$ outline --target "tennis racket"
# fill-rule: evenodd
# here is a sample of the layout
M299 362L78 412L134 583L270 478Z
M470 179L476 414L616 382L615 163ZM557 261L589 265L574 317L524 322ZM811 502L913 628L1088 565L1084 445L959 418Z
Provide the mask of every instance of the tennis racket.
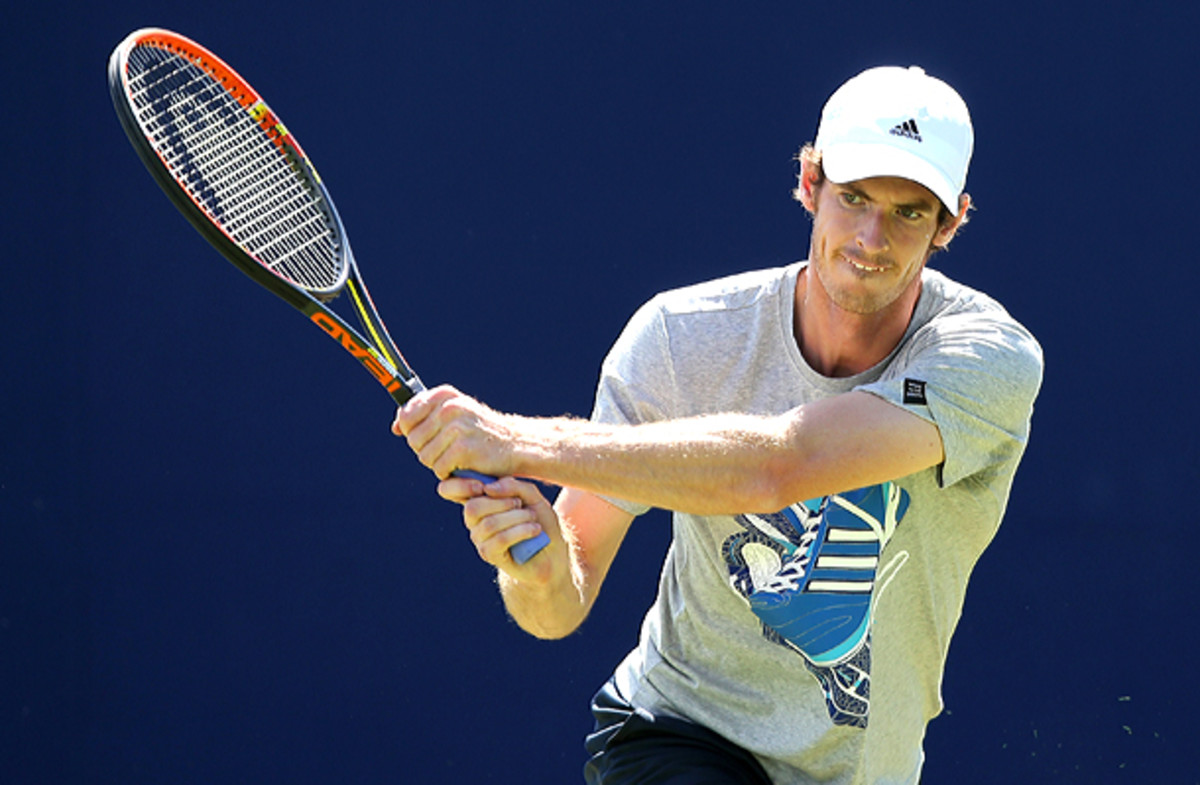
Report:
M400 405L425 387L397 349L377 311L359 273L341 220L322 180L296 140L260 96L238 73L211 52L180 34L149 27L132 33L117 46L109 59L108 82L117 115L136 152L168 197L208 242L246 275L300 311L318 328L342 346ZM518 563L524 563L550 542L545 532L514 545L509 552ZM362 329L358 331L326 305L345 290ZM455 474L492 482L493 477L461 470Z

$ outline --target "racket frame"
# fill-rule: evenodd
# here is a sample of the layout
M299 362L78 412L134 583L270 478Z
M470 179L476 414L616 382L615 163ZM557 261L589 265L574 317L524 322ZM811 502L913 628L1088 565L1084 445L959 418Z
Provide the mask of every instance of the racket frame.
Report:
M402 404L425 387L397 349L358 271L341 218L325 185L303 149L261 97L233 68L203 47L181 35L158 28L146 28L132 33L115 49L109 61L108 76L111 97L120 122L143 164L169 199L203 237L239 270L298 310L352 355L381 384L398 404ZM327 289L311 292L280 276L252 257L211 217L171 173L170 167L146 137L130 106L126 66L130 52L140 44L160 47L191 60L224 84L237 101L265 131L296 172L316 194L344 258L343 272L338 281ZM324 304L348 289L354 309L371 341L336 312Z
M234 69L204 47L179 34L159 28L146 28L132 32L114 50L107 65L110 93L118 118L136 153L159 186L194 228L236 268L301 312L349 353L401 404L426 388L404 359L387 330L358 271L342 221L321 178L302 148L257 92ZM340 277L330 288L312 292L290 281L255 260L237 241L212 219L186 188L171 174L171 168L147 138L130 105L126 65L131 51L138 45L154 45L185 56L229 86L236 100L267 133L292 167L319 196L318 201L333 229L345 263ZM353 307L371 341L325 304L345 290L349 292ZM525 563L550 543L545 531L511 546L510 553L517 563ZM453 474L491 484L496 478L469 470L458 470Z

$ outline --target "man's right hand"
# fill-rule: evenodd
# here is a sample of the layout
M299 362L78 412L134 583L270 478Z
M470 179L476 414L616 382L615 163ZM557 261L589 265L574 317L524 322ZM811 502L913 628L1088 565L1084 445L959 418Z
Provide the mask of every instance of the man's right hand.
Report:
M452 477L441 482L438 487L439 496L463 506L463 519L479 557L521 583L543 584L551 580L554 562L568 558L557 515L536 484L507 476L487 485L476 479ZM509 551L516 543L534 537L544 530L550 538L550 544L525 564L517 564Z

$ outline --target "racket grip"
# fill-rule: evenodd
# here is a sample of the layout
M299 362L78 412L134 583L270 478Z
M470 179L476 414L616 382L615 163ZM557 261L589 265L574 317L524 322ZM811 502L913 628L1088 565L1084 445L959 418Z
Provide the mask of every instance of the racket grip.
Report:
M536 536L516 543L509 549L509 553L518 564L524 564L542 550L550 541L548 535L543 531ZM456 470L452 474L457 477L477 480L485 484L490 484L496 481L495 477L469 470Z

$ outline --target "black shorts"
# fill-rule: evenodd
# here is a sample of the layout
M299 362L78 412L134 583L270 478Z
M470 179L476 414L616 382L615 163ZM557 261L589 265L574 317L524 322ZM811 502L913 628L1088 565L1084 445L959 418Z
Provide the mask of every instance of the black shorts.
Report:
M651 715L643 710L635 710L621 699L610 680L593 698L592 709L597 725L584 744L591 757L584 770L587 785L771 785L770 779L753 755L706 728L678 718Z

